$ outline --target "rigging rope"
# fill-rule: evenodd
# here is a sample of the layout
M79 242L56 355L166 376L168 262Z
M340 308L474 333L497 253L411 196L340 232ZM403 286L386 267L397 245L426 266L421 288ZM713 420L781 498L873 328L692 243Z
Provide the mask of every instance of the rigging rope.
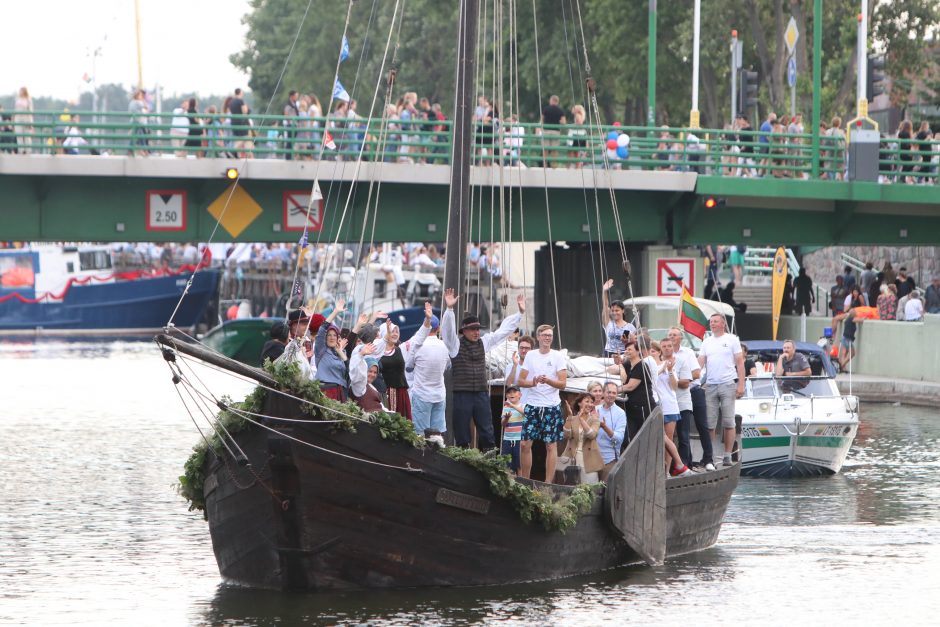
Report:
M291 58L311 7L313 0L308 0L302 17L292 40L271 96L265 108L264 115L267 115L280 87L289 62ZM206 243L206 249L212 243L237 187L239 182L237 177L231 187L222 209ZM174 326L173 321L193 283L195 275L199 270L198 266L190 276L177 303L166 324L166 329ZM247 154L242 160L242 167L247 165ZM350 9L353 1L350 0ZM347 26L349 21L347 13ZM309 208L308 210L308 221L309 219Z
M547 171L548 165L544 160L547 155L544 149L545 143L544 117L540 115L541 138L543 149L543 187L546 210L548 245L549 252L556 324L559 347L564 346L558 302L557 285L554 252L554 240L552 235L548 188L547 181ZM533 20L536 64L537 88L539 107L543 101L541 86L540 61L538 42L538 21L536 5L536 0L532 0Z

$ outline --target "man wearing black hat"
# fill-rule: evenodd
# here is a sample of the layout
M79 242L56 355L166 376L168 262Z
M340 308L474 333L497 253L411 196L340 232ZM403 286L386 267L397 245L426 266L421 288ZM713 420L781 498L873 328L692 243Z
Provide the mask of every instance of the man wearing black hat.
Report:
M458 338L454 309L458 297L451 287L445 290L444 300L446 306L441 325L442 337L452 361L453 419L455 442L457 446L468 448L471 440L470 425L471 419L477 425L479 449L486 450L495 447L492 414L489 399L486 364L486 353L511 335L520 324L525 308L525 297L521 293L517 298L518 312L505 318L497 331L488 333L481 337L481 326L477 316L467 316L462 321Z

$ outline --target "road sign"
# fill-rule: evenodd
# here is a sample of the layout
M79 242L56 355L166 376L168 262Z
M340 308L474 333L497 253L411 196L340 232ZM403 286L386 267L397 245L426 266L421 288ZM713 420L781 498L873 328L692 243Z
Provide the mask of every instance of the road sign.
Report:
M799 38L799 33L796 22L794 17L791 16L787 27L784 34L784 40L790 55L794 54L795 46Z
M322 230L324 201L320 194L314 194L315 199L308 218L307 213L311 198L311 190L303 190L283 191L283 217L284 231L302 231L306 226L309 231L317 232Z
M146 203L146 231L185 231L187 222L187 192L183 190L146 190L145 195Z
M791 87L795 87L797 80L797 69L796 64L795 57L791 56L789 59L787 69L787 75L788 85Z
M682 286L686 287L691 294L695 295L694 274L695 258L662 258L657 260L656 284L657 296L681 296Z

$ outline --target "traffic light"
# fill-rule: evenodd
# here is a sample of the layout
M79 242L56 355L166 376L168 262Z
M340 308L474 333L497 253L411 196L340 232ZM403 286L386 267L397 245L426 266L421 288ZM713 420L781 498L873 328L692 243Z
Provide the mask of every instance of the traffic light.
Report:
M741 113L745 113L750 109L757 106L758 102L759 77L758 72L749 70L740 70L740 86L738 108Z
M884 54L870 54L868 57L867 66L866 89L867 99L872 100L877 96L886 93L886 76L885 72L886 60Z
M726 206L726 199L710 196L705 198L704 203L704 207L707 209L713 209Z

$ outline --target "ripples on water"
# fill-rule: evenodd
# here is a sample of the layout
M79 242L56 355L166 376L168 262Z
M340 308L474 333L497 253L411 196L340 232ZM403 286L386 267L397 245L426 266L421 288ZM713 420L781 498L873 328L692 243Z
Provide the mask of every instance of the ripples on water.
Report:
M0 623L36 625L235 625L356 624L392 625L497 623L511 625L730 624L838 624L933 623L930 610L940 607L940 417L934 409L868 404L863 407L863 424L842 475L794 481L743 479L734 497L717 547L672 561L660 568L633 567L557 583L483 588L312 595L269 593L221 586L205 522L187 509L172 487L198 435L177 396L162 358L150 342L34 342L0 343L0 377L4 392L0 513ZM199 376L240 399L249 388L210 371Z

